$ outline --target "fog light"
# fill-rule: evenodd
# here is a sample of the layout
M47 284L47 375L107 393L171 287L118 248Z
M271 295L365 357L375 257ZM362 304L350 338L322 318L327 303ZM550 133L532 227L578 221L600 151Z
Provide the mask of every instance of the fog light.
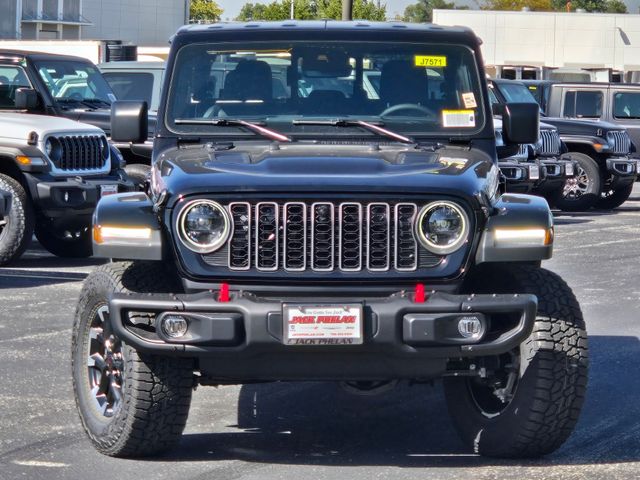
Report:
M482 332L482 323L480 319L476 316L464 316L458 320L458 330L461 336L465 338L474 338L479 336Z
M161 323L162 332L168 337L173 338L178 338L183 337L187 333L188 327L188 322L186 318L182 316L178 315L167 315L162 318Z

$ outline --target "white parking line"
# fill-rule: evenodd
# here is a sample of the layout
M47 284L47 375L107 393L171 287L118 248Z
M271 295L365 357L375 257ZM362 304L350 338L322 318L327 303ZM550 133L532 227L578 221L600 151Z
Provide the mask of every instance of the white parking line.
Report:
M50 274L46 274L20 273L5 273L0 271L0 277L13 278L21 278L42 279L65 280L74 281L79 281L83 280L86 274L82 274L78 273L77 276L70 276Z
M71 466L69 464L58 462L54 462L31 460L16 460L11 463L22 466L42 467L51 468L63 468Z

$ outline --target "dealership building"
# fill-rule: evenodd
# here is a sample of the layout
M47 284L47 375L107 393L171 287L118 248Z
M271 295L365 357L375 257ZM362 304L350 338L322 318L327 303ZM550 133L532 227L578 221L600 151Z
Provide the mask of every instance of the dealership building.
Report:
M166 46L169 39L180 26L188 22L189 0L0 0L0 39L13 40L120 40L138 45L153 46Z
M510 78L540 78L546 72L555 70L568 72L572 70L585 69L602 75L591 79L606 80L611 72L640 72L640 14L609 14L593 13L521 12L454 10L434 10L434 23L442 25L463 25L472 28L483 41L482 50L485 63L496 70L511 70ZM638 80L629 76L628 80Z

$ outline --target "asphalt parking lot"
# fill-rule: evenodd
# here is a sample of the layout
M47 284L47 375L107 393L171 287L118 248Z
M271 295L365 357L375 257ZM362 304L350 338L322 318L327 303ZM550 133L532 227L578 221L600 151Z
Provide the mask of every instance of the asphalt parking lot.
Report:
M637 305L640 299L640 189L637 185L629 201L612 213L556 214L557 234L555 257L545 265L563 276L573 288L582 304L590 337L591 368L588 398L579 425L570 440L554 455L532 462L490 460L475 456L462 445L448 419L440 385L403 386L377 397L351 397L332 384L268 384L242 387L198 388L182 443L166 457L150 460L117 460L96 453L82 432L73 401L70 377L70 341L72 317L82 280L100 261L63 261L48 254L35 243L17 264L0 270L0 288L3 312L0 327L0 479L142 478L167 479L258 479L305 478L321 479L424 478L528 479L543 478L638 478L640 466L640 325Z

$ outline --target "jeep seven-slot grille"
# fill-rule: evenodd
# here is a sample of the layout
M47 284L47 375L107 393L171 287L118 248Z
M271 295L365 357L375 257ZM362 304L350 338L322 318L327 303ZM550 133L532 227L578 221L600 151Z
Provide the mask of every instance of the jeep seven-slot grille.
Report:
M93 135L89 136L59 136L55 138L60 142L62 153L60 160L54 162L57 168L64 170L98 170L103 168L106 161L102 154L102 138L98 135Z
M391 204L382 202L361 203L357 202L294 202L285 203L267 202L232 202L227 206L233 225L233 233L225 251L226 258L223 264L220 253L204 255L203 259L210 265L221 266L225 265L232 270L277 271L302 272L306 271L333 272L386 271L392 269L398 271L413 271L419 268L429 268L438 265L442 258L418 247L413 231L414 223L419 207L412 203Z
M627 131L609 131L610 138L614 141L613 153L618 154L624 155L628 154L630 150L631 144L630 138Z
M542 155L560 155L561 143L559 134L557 130L541 130L540 133L541 147L539 153Z

